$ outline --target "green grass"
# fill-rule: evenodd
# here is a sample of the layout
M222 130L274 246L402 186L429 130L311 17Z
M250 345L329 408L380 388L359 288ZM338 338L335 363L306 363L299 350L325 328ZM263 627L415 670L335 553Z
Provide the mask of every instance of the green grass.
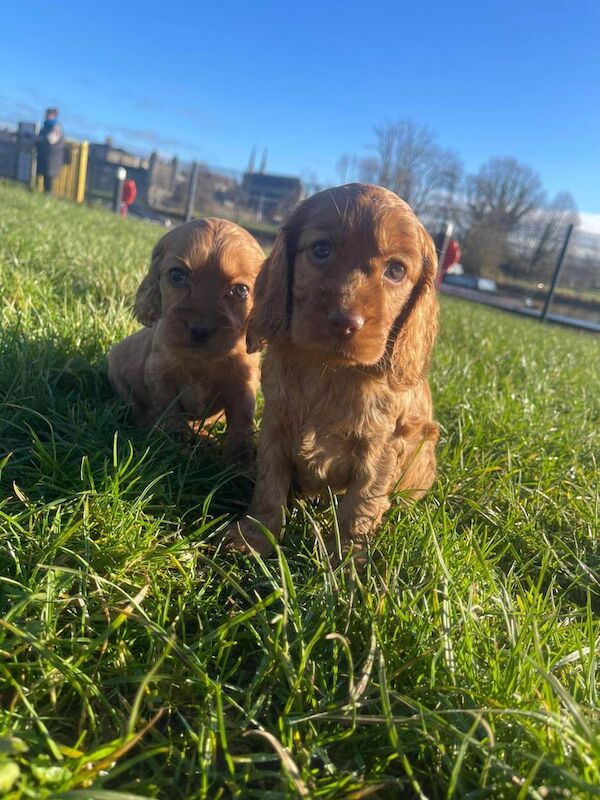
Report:
M600 757L597 671L599 590L597 465L599 418L598 339L468 304L443 300L443 326L430 372L441 430L439 480L426 499L408 510L392 507L374 558L360 576L345 565L333 571L315 548L314 531L332 525L332 508L296 505L282 548L264 562L217 553L210 541L250 496L250 481L222 468L214 449L183 444L163 434L134 432L105 379L105 353L111 344L137 327L129 311L134 292L160 228L55 201L0 183L0 431L2 475L0 517L0 795L15 798L312 798L576 798L600 795Z

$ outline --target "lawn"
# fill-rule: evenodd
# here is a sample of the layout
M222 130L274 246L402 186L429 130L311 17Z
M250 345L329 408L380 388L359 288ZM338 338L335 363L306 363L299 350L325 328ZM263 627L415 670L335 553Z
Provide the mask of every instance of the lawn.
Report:
M112 396L104 371L108 346L137 327L130 312L134 292L160 228L34 195L0 182L0 468L0 795L10 798L292 798L579 798L600 795L600 755L597 666L599 643L598 477L600 372L598 338L444 298L441 330L430 374L441 428L439 480L425 499L408 510L393 505L368 568L360 575L345 565L333 571L319 553L314 532L332 525L334 504L294 506L281 549L265 562L216 552L213 541L232 513L243 508L252 490L248 478L221 467L217 447L183 444L158 431L145 434L132 430L123 405Z

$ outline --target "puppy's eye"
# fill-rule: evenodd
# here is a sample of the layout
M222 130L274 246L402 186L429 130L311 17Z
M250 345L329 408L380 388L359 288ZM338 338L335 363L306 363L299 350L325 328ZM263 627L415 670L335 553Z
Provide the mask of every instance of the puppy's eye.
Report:
M249 294L249 289L247 285L241 284L236 284L229 289L226 296L231 297L236 297L242 299L247 298Z
M181 286L185 283L187 278L185 270L176 267L169 270L168 274L170 283L177 286Z
M327 241L318 241L311 246L311 252L315 259L319 261L325 261L332 255L333 251L333 246Z
M388 265L385 271L384 275L391 281L397 283L401 282L404 277L405 273L405 269L403 265L397 262L393 262Z

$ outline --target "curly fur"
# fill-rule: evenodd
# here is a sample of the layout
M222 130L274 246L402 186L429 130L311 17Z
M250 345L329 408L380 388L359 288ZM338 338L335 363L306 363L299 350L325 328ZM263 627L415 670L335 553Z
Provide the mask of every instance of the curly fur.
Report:
M189 431L188 423L196 429L217 419L224 411L227 419L228 431L225 447L227 456L247 458L250 452L256 389L259 377L258 357L247 354L245 344L248 317L252 307L255 280L264 257L261 247L245 230L228 221L210 218L181 225L165 235L154 248L148 272L141 282L135 297L134 314L145 327L114 346L108 355L108 376L116 392L131 405L135 423L146 427L160 421L168 427ZM231 288L241 285L248 288L247 298L231 295ZM176 285L171 277L174 270L183 274L183 280Z
M285 224L257 279L255 300L248 331L249 350L267 346L261 379L265 402L257 459L257 481L248 514L279 537L291 487L308 497L326 494L329 487L342 496L338 509L338 524L344 547L360 548L379 524L392 492L401 491L407 501L422 496L435 479L437 426L433 420L431 395L426 376L431 351L437 332L438 307L435 289L436 253L431 239L408 205L390 191L365 184L351 184L317 194L299 206ZM248 517L226 531L226 544L243 550L252 547L265 554L270 548L267 539ZM332 314L356 315L362 325L350 334L332 328ZM315 262L315 241L331 242L334 253L325 265ZM390 280L389 266L402 264L405 275L398 281Z

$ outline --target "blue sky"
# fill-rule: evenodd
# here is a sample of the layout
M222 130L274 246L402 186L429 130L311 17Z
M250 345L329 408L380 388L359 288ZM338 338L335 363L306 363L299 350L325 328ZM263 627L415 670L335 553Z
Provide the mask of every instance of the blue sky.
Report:
M323 182L337 182L335 166L342 153L368 155L374 125L404 117L431 126L443 146L455 149L470 172L491 156L511 155L537 169L549 193L570 189L582 211L600 213L600 2L596 0L522 0L450 2L340 2L248 0L244 2L90 2L15 0L0 5L0 122L39 118L45 105L58 104L67 134L99 139L110 133L116 142L142 152L159 151L234 169L244 169L252 145L269 148L268 169L276 172L317 176Z

